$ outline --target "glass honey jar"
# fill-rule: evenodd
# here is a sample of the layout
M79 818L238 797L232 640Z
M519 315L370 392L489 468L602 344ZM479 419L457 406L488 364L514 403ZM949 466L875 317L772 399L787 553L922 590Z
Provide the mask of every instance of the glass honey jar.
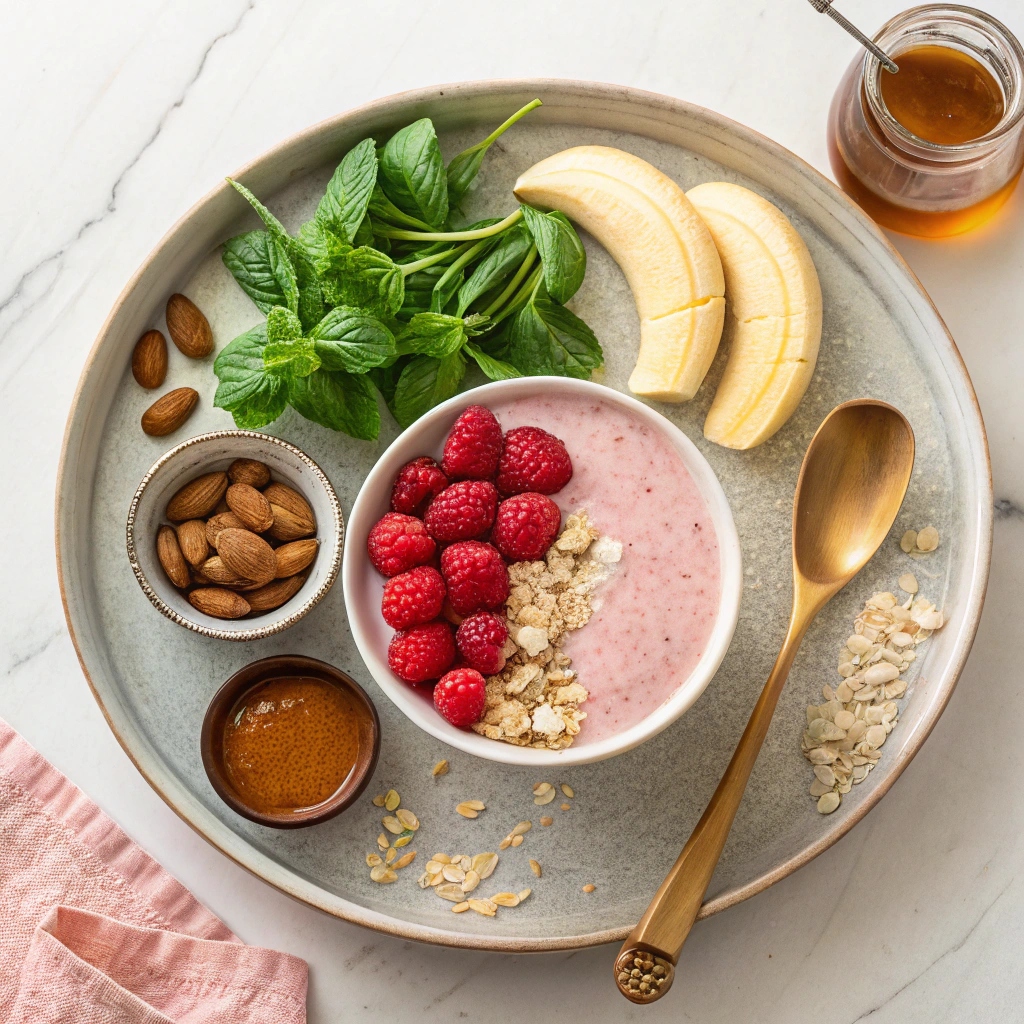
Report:
M911 8L889 21L874 38L901 68L895 75L884 69L878 59L868 52L851 63L832 100L828 129L829 159L838 183L878 224L909 235L941 237L967 232L992 217L1011 195L1024 166L1024 51L1015 36L997 20L980 11L963 6L936 4Z

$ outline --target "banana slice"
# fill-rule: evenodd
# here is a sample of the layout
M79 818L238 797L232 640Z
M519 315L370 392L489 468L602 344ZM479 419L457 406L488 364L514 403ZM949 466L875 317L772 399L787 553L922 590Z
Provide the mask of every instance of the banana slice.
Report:
M805 243L780 209L752 191L732 183L712 182L688 190L687 196L709 227L723 264L730 315L731 348L725 371L705 422L704 436L713 442L735 449L749 449L767 440L790 418L803 396L812 377L818 353L822 319L822 297L817 273Z
M525 203L561 210L601 242L620 266L633 293L641 323L640 351L628 385L635 394L668 402L685 402L694 396L712 362L721 337L725 311L723 270L709 230L677 184L650 164L627 152L607 147L585 146L562 151L536 164L520 176L513 191Z

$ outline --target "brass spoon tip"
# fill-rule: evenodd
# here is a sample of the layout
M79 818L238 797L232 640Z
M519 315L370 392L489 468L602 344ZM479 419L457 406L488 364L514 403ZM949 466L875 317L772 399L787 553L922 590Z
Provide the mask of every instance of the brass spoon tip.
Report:
M629 1000L638 1004L646 1004L657 1000L669 990L673 982L675 969L673 963L662 954L640 945L622 949L614 962L614 974L619 991Z

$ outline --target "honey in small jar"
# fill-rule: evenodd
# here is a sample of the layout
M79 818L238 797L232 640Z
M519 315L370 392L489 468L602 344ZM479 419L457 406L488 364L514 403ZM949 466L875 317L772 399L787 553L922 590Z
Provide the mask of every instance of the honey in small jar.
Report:
M897 61L899 73L890 73L869 53L849 67L832 103L828 136L830 160L839 185L881 225L906 233L936 238L970 230L992 217L1014 191L1024 162L1024 49L1008 29L981 11L947 5L931 5L906 11L886 24L875 39Z
M359 761L360 725L362 717L347 693L325 680L307 677L277 677L246 693L224 723L223 765L233 787L246 804L260 813L303 810L322 804L341 788Z

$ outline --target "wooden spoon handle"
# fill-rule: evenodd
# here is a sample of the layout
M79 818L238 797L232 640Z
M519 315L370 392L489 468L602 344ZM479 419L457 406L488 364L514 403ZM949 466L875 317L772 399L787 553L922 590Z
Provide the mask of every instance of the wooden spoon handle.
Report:
M678 858L658 890L643 916L624 943L615 962L616 985L626 998L641 1005L657 1000L670 988L681 949L696 918L724 846L800 642L817 608L807 614L797 602L784 643L721 781Z

